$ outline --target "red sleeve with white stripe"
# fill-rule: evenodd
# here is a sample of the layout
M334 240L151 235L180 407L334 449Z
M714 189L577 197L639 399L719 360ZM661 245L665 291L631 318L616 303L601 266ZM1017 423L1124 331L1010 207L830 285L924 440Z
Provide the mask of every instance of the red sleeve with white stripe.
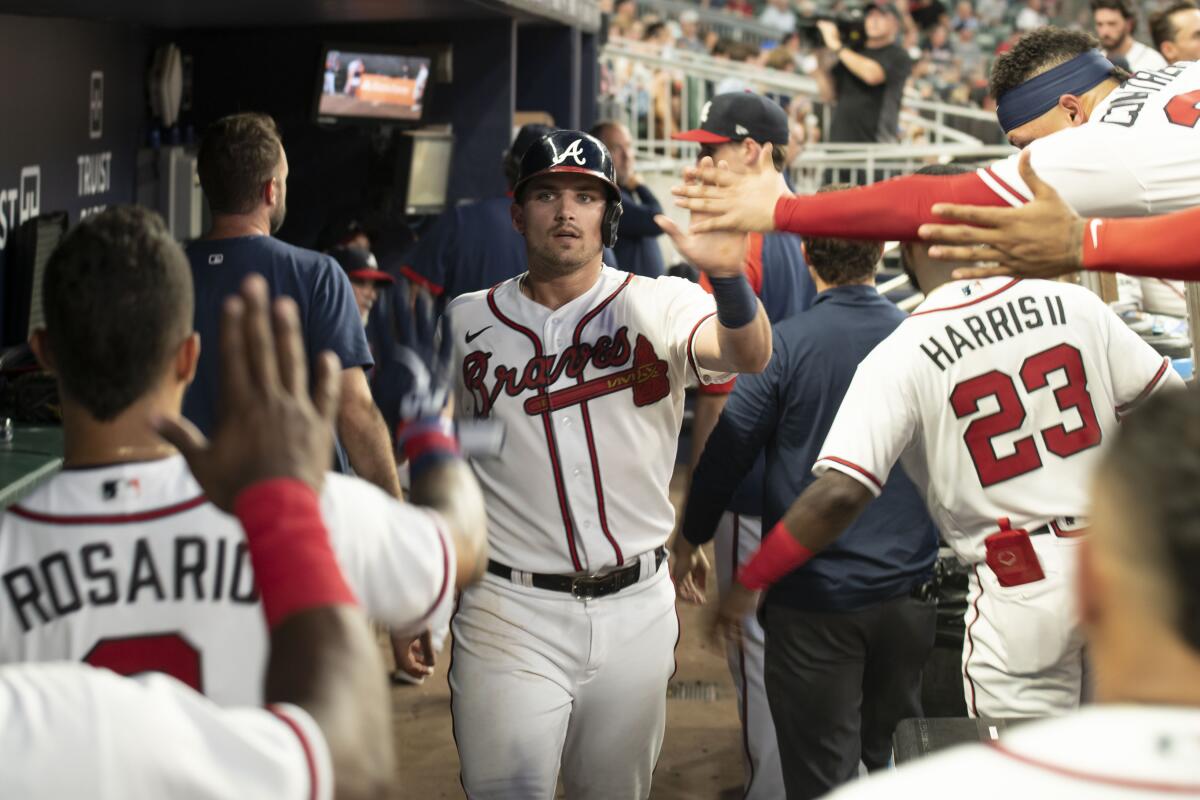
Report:
M908 389L906 376L913 371L905 368L906 361L892 344L900 340L893 338L880 344L859 365L813 467L813 474L819 476L831 469L839 471L858 481L876 496L880 495L885 481L905 448L913 438L918 421L915 411L919 404Z
M443 634L453 610L456 567L455 554L444 519L428 509L399 502L374 486L356 478L332 474L327 476L322 498L322 509L334 551L348 582L370 617L389 626L397 635L416 635L428 629L439 639Z
M1085 226L1083 249L1083 265L1088 270L1119 272L1134 275L1200 282L1200 249L1196 248L1197 238L1196 232L1200 225L1200 207L1170 214L1144 218L1090 219Z

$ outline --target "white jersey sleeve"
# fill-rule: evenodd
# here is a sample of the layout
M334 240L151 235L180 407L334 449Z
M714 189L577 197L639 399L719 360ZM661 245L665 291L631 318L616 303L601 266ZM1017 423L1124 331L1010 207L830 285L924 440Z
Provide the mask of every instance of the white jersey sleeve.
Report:
M684 279L669 276L655 279L655 287L659 298L664 329L664 339L667 343L672 360L678 363L685 361L687 365L687 385L691 387L699 384L724 383L732 378L733 374L709 370L699 365L695 357L695 339L704 326L717 324L715 299L697 284Z
M917 432L919 399L909 387L909 373L897 366L909 363L902 357L893 353L900 338L894 333L876 347L859 365L813 467L813 474L820 476L830 469L835 469L859 481L875 496L879 496L889 473Z
M86 797L96 800L210 800L244 798L312 799L333 797L331 759L324 738L312 717L296 706L224 709L170 677L156 673L132 680L78 663L13 665L0 670L0 744L4 766L0 770L0 797L33 800Z
M444 520L429 509L401 503L370 483L341 475L329 474L322 495L322 507L334 550L348 582L369 615L399 635L415 635L427 629L437 632L448 626L453 607L456 563Z
M1144 400L1165 386L1183 388L1183 381L1171 366L1170 359L1163 357L1112 312L1101 315L1106 327L1107 348L1106 353L1112 378L1116 414L1120 417L1133 411Z

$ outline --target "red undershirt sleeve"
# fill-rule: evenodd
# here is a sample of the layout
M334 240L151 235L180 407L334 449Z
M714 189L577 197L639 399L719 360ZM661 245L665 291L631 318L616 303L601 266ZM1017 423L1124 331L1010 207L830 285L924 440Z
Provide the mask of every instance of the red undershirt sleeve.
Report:
M992 206L1009 205L974 172L948 176L928 175L908 175L854 189L810 195L781 197L775 208L775 230L810 236L888 241L909 241L917 239L917 230L921 224L947 221L932 215L931 208L937 202Z
M1200 258L1197 254L1195 226L1200 226L1200 207L1169 214L1140 218L1092 219L1087 221L1084 232L1083 265L1088 270L1118 272L1133 275L1190 281L1200 280Z

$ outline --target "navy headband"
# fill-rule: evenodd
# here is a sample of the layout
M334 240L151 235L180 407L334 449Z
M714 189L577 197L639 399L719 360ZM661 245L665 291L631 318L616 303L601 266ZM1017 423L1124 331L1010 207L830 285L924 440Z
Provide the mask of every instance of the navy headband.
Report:
M1002 129L1007 133L1036 118L1053 108L1063 94L1082 94L1112 75L1113 65L1099 50L1092 49L1013 88L998 98L997 116Z

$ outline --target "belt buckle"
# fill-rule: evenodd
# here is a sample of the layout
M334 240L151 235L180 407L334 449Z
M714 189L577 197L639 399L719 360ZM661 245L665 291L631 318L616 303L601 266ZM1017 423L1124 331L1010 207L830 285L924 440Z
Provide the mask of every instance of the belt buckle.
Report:
M600 596L601 588L616 583L615 572L607 575L598 576L594 575L576 577L572 579L571 588L571 595L580 600L594 599Z

